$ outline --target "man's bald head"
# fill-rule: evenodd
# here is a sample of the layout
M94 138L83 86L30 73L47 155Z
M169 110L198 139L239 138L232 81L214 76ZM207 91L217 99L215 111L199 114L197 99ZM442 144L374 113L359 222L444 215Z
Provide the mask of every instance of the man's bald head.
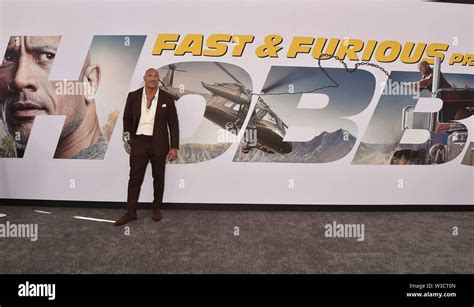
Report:
M91 60L91 55L89 50L86 56L85 61L80 74L80 79L82 79L86 73L87 68L91 65L92 61Z
M429 76L432 72L432 70L430 66L427 61L423 61L418 64L418 69L423 77L425 77Z
M145 82L145 87L150 90L153 90L158 88L159 79L159 75L157 70L154 68L148 68L145 73L144 77L143 78Z
M153 68L148 68L145 72L145 76L150 73L155 73L159 75L157 69Z

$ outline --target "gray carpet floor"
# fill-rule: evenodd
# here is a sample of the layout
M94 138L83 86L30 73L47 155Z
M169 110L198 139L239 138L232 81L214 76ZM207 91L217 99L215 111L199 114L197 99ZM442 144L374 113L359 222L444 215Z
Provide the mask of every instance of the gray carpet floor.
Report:
M159 273L326 273L412 273L416 274L435 273L474 273L474 212L346 212L232 211L162 210L163 221L152 222L150 209L138 210L138 220L118 228L111 223L76 219L74 215L115 221L125 210L115 209L21 207L3 206L0 211L7 216L0 217L0 225L7 222L19 224L38 223L39 238L35 243L26 238L0 238L0 274L19 273ZM354 238L325 238L325 225L334 221L341 223L363 223L365 227L365 241L359 242ZM458 226L459 234L453 237L453 226ZM44 210L51 214L39 213L33 210ZM239 235L235 235L235 227L239 227Z

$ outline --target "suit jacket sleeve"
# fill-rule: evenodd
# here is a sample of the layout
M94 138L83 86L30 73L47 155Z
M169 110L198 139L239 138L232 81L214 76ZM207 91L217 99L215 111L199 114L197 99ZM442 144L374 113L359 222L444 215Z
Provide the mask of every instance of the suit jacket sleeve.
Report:
M127 132L130 134L130 138L132 137L131 135L133 122L132 105L132 101L133 101L131 93L129 93L127 97L124 113L123 118L123 125L124 133Z
M170 136L171 148L174 148L179 149L179 123L174 99L170 97L168 105L169 108L167 114L168 128L169 126Z

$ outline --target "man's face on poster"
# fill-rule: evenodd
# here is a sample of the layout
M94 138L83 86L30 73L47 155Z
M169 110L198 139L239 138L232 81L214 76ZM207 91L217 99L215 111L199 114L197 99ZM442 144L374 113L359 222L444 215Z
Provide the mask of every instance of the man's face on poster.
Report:
M30 134L35 115L66 115L64 127L61 134L62 139L75 130L84 119L85 107L84 96L74 95L56 95L55 81L49 81L48 77L60 42L60 36L12 36L9 41L6 52L0 67L0 105L2 112L2 117L9 133L15 141L17 147L24 149Z
M430 75L431 71L431 69L428 63L424 61L418 64L418 69L422 77L426 77Z

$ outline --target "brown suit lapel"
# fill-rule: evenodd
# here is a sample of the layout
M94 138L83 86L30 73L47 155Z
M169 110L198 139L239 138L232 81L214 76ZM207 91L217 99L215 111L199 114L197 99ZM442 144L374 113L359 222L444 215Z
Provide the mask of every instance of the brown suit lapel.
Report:
M159 92L157 106L155 116L155 122L157 121L159 117L159 112L160 114L163 108L162 107L163 104L167 105L166 104L166 94L163 89L159 89Z
M141 105L143 92L144 88L141 88L141 90L137 92L137 96L135 98L134 106L135 110L134 114L136 114L136 116L135 120L138 125L141 115Z

